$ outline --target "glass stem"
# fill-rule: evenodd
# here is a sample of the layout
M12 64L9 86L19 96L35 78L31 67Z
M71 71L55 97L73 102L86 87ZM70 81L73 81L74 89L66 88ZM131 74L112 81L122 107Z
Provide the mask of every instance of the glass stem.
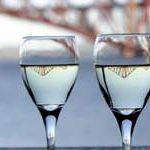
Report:
M136 123L137 119L138 118L140 113L142 109L138 109L133 111L129 113L126 113L126 115L124 111L124 114L119 112L117 111L113 111L114 114L118 123L120 130L122 138L122 145L123 143L122 147L124 147L121 149L126 150L131 150L132 132L133 134L134 127Z
M132 133L134 126L133 122L131 120L125 119L125 121L124 119L120 125L120 128L122 137L122 141L123 145L121 146L123 146L123 150L130 150L131 149L131 145Z
M39 110L42 116L44 122L46 134L47 142L47 150L54 150L55 148L55 129L56 127L59 114L62 108L63 107L59 107L57 108L52 110L52 109L50 110L46 109L43 107L39 107Z
M45 119L45 127L47 139L47 146L48 150L54 150L55 148L55 131L57 120L57 118L56 117L52 115L48 115Z

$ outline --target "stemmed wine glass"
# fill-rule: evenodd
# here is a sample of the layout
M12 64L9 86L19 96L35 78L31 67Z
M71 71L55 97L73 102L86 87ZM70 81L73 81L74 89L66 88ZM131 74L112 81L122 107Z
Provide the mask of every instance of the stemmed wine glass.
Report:
M148 99L150 95L150 34L140 34L136 33L134 34L106 34L98 35L95 43L94 52L94 60L95 70L100 89L101 89L103 96L115 117L118 123L120 130L122 138L123 146L123 150L130 150L131 146L131 140L134 127L138 117L141 112L146 104Z
M40 112L44 122L46 132L47 140L47 149L54 149L55 139L55 129L58 117L60 112L67 100L69 96L74 85L76 79L79 66L79 55L78 51L76 47L75 38L74 36L29 36L23 38L23 42L20 49L20 64L22 73L22 77L25 85L33 101L37 107Z

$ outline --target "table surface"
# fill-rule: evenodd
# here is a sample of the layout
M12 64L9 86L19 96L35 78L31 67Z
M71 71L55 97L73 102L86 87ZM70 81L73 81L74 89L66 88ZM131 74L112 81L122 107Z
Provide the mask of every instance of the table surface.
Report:
M121 147L56 147L56 149L54 150L121 150ZM35 148L0 148L0 150L46 150L46 148L39 147L41 148L37 147L33 147ZM133 147L132 150L150 150L150 146L142 146L140 147Z

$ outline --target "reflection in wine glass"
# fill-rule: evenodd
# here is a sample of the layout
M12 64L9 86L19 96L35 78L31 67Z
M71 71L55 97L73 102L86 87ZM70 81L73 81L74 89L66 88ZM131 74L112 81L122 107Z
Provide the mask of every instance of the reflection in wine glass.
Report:
M115 116L119 126L121 132L123 145L123 150L130 150L131 140L132 135L135 124L139 115L143 109L150 95L150 34L107 34L98 36L97 37L94 50L94 57L95 69L98 82L103 95L108 105Z
M33 37L25 37L21 46L20 55L20 64L24 83L33 101L37 107L41 114L44 122L47 138L47 145L48 149L54 149L55 139L55 129L58 117L60 112L67 100L69 96L74 85L76 79L79 66L79 56L78 51L75 44L75 36L37 36Z

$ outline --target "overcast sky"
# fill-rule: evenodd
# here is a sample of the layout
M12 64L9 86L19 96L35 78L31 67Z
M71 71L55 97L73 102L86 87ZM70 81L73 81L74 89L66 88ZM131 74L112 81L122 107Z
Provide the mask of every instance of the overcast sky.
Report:
M31 21L23 19L19 19L14 17L12 17L5 15L0 15L0 26L1 24L0 33L0 46L1 54L0 59L10 58L11 59L12 57L16 59L18 56L19 47L23 36L40 36L45 35L49 36L54 35L76 35L77 39L77 44L80 50L80 55L88 56L92 54L92 48L90 43L85 41L80 35L67 30L49 25L48 25L38 22ZM9 51L9 52L7 51L8 49Z

